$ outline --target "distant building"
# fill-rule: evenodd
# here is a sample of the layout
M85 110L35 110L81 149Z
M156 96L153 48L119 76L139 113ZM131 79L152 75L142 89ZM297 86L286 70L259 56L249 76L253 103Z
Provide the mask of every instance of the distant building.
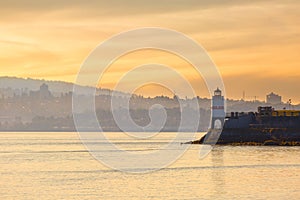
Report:
M40 98L48 98L52 96L51 92L49 91L48 84L47 86L44 82L40 87Z
M268 94L266 97L266 102L270 104L278 104L282 103L282 98L281 96L276 94L272 92L273 93Z
M43 99L47 99L51 97L52 97L52 93L49 91L48 84L47 86L44 82L40 87L40 90L36 91L30 91L30 97L35 98Z

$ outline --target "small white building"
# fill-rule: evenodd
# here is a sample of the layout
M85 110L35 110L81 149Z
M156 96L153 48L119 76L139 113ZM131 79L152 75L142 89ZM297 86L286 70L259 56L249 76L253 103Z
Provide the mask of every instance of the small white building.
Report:
M212 123L211 128L214 129L222 129L224 122L225 115L224 100L224 96L222 96L222 92L218 87L217 90L214 91L214 95L212 99Z
M276 94L272 92L273 93L271 93L266 96L266 102L269 104L278 104L282 103L282 98L281 96Z

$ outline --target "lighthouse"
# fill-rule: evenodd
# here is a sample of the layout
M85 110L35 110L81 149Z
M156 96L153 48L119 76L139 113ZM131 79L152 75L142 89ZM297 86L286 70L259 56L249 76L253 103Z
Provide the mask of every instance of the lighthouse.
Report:
M214 91L214 95L212 99L212 116L211 129L222 129L223 127L225 115L224 102L224 96L222 96L222 91L218 88Z

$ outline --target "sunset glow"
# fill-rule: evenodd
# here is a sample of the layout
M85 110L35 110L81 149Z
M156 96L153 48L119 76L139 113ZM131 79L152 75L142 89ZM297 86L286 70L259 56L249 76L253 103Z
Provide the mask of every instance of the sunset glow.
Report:
M81 65L90 52L100 43L112 36L121 32L142 27L159 27L173 29L187 35L195 40L204 47L218 67L223 77L228 97L240 99L244 90L250 101L253 95L264 101L266 93L273 91L282 95L285 101L290 98L295 102L300 102L299 68L300 64L300 26L299 1L251 1L251 4L243 1L195 1L137 1L133 1L114 1L110 4L105 1L75 1L71 4L55 1L6 1L0 1L1 16L0 21L1 28L0 49L0 76L28 77L42 79L74 82ZM194 87L198 87L196 91L200 96L207 96L207 91L202 79L194 73L193 67L180 58L165 52L151 51L140 51L123 57L111 66L111 68L101 82L100 87L112 88L125 71L131 68L144 63L161 63L174 67L190 80ZM151 89L157 87L149 87L145 95L160 95L161 90Z

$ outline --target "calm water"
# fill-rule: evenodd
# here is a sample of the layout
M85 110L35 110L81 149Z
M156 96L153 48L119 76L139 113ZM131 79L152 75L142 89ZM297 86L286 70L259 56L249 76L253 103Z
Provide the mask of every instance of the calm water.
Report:
M0 199L7 199L143 199L300 199L300 147L216 147L205 159L199 160L199 146L193 146L178 160L167 168L155 172L143 174L130 174L113 170L106 167L92 157L85 149L78 138L77 133L0 133ZM140 151L144 149L155 149L169 141L175 133L161 133L150 140L135 140L121 133L110 133L110 140L124 148L133 151Z

